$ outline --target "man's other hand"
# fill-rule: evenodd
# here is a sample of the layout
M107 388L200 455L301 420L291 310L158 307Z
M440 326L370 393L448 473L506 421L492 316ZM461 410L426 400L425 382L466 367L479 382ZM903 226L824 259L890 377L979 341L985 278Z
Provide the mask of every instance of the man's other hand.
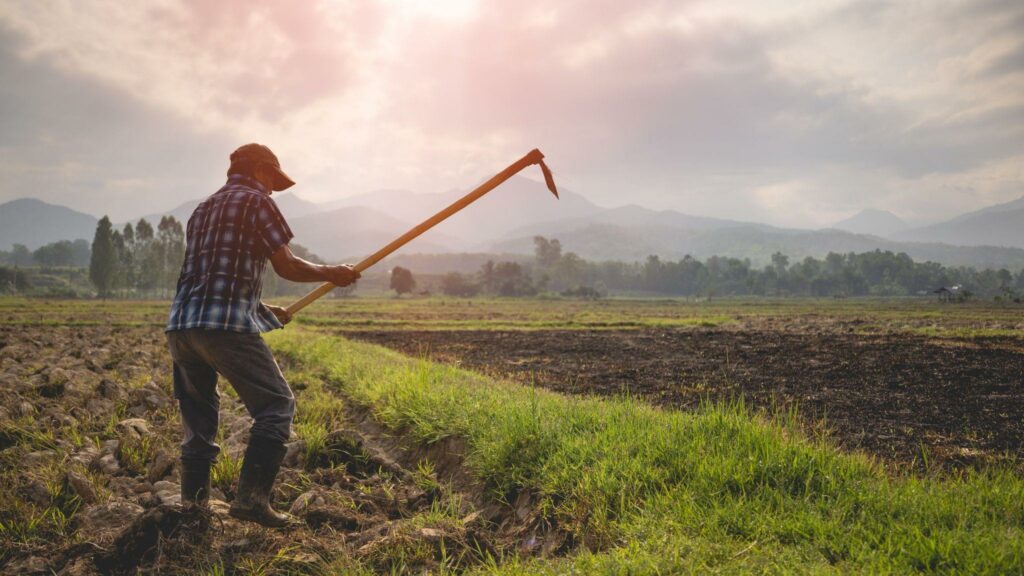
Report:
M282 324L288 324L292 320L292 316L286 308L268 304L264 304L277 318Z
M360 278L361 274L352 267L352 265L344 264L346 265L328 266L324 266L323 269L327 280L338 287L342 287L350 285Z

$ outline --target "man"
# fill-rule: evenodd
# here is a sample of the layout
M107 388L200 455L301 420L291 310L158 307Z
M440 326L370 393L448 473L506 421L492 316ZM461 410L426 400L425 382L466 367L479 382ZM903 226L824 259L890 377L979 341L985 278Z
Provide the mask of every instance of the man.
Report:
M359 274L349 266L319 266L296 257L287 246L293 234L270 195L295 184L281 169L278 159L265 145L246 144L231 154L227 184L199 204L188 221L186 252L165 332L173 362L174 395L179 401L184 437L181 447L182 506L205 506L209 498L211 465L221 449L215 442L218 427L219 393L217 389L218 373L228 379L254 420L230 514L234 517L276 527L287 525L289 516L272 510L269 498L286 449L295 408L294 396L260 333L283 327L291 318L284 308L261 303L262 276L268 258L279 277L298 282L329 282L342 287L357 281Z

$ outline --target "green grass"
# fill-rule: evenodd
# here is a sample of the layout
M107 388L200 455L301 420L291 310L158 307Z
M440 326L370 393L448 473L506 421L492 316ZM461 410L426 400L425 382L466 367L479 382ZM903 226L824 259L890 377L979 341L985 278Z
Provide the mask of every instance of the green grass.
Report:
M215 462L211 470L211 486L226 492L230 491L231 487L237 480L240 474L243 460L242 456L233 457L226 452L222 452Z
M330 433L342 429L344 425L344 403L335 395L330 393L324 389L321 380L312 375L299 371L289 371L289 380L293 388L302 393L302 402L298 403L294 426L296 433L305 443L304 461L307 467L316 467L330 462L334 456L328 443Z
M12 549L20 545L34 545L42 542L69 538L73 535L72 518L82 503L72 492L65 481L66 464L56 451L47 462L26 472L23 466L10 462L15 458L8 454L0 456L0 523L0 560ZM33 482L45 487L47 503L32 502L23 496Z
M658 410L635 400L571 398L401 356L385 349L292 329L271 335L271 345L303 370L318 373L352 402L368 407L381 423L428 443L453 435L463 438L470 449L467 464L498 498L526 488L541 497L541 507L581 545L572 556L558 560L513 560L480 569L505 573L605 573L628 574L721 571L725 572L876 573L910 572L1015 574L1024 570L1024 481L1009 470L971 471L944 477L890 476L865 457L840 453L836 448L804 437L793 420L767 422L751 416L742 406L708 406L691 413Z

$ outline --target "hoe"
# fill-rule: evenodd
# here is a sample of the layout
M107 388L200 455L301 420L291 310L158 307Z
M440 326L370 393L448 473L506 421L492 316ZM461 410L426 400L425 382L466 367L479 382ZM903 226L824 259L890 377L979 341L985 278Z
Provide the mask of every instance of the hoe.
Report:
M431 228L453 215L492 190L514 175L530 165L539 164L549 190L558 198L558 193L551 172L543 160L544 156L538 149L534 149L523 157L475 189L436 214L421 223L354 266L355 270L362 272ZM287 307L289 313L294 314L336 287L333 283L326 282Z

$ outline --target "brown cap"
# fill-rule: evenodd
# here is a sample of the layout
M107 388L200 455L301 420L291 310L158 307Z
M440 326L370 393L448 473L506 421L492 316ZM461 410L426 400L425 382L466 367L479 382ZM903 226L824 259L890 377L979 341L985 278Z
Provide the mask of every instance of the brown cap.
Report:
M296 183L281 170L280 163L275 154L265 145L254 143L242 145L229 156L233 166L236 163L249 163L266 166L272 169L275 173L275 177L272 188L275 191L283 191Z

